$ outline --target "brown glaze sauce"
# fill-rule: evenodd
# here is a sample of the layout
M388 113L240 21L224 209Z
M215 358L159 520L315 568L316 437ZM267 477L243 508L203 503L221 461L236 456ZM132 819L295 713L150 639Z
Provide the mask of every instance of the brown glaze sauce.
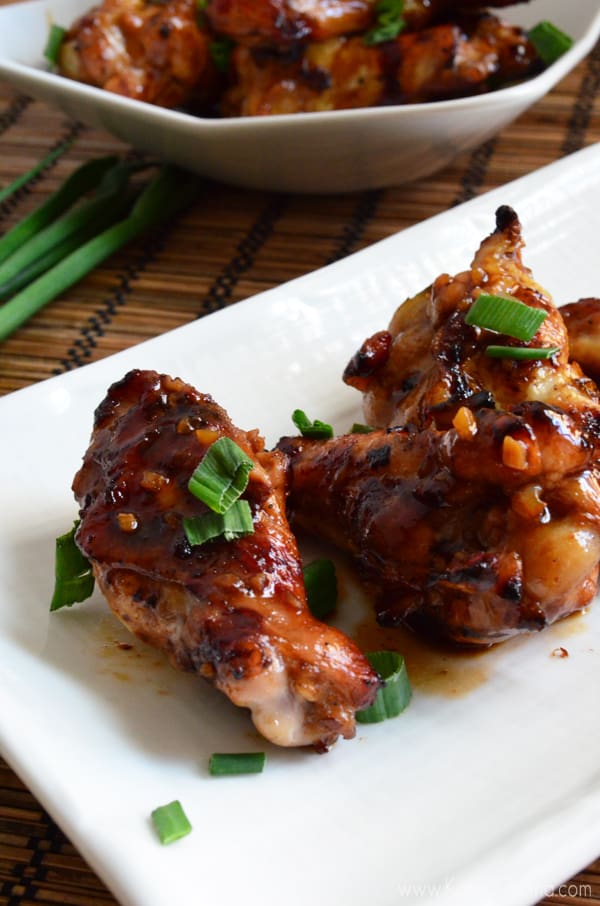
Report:
M305 541L305 563L318 556L328 556L335 560L339 592L339 614L343 614L350 598L353 607L359 611L360 617L353 627L339 625L347 621L332 620L351 636L363 652L386 649L397 651L405 658L409 677L414 688L426 693L446 698L455 698L465 696L482 686L492 675L497 658L504 648L504 644L477 650L458 649L419 636L407 628L391 628L379 626L376 622L368 596L360 587L350 562L326 545L312 546ZM170 668L168 661L154 650L135 639L112 616L108 615L98 623L99 655L106 666L101 670L121 682L148 682L148 670L157 680L156 671ZM560 659L565 655L554 654L566 639L586 632L588 628L584 610L566 617L544 631L549 641L549 655ZM165 696L171 693L155 680L156 693ZM509 641L509 646L528 642L525 637ZM252 739L261 739L258 733L250 731Z
M585 617L587 609L571 614L554 624L546 630L548 632L549 638L553 636L559 636L562 638L583 634L588 630L588 625Z
M338 581L338 614L341 619L332 621L349 634L363 652L386 649L396 651L404 657L412 687L426 693L449 698L463 696L480 687L490 677L493 666L493 658L489 649L471 651L458 649L423 638L406 628L391 628L379 626L376 622L372 603L367 592L361 588L349 558L345 558L329 546L322 546L321 556L331 557L335 562ZM349 610L354 611L354 621L347 621L344 617Z
M387 628L378 626L372 617L358 625L353 634L354 639L364 652L384 649L396 651L405 658L408 674L413 687L427 693L450 698L466 695L483 684L491 674L492 665L489 661L489 650L475 651L459 651L422 639L406 628Z
M307 561L317 554L334 560L338 582L338 612L332 621L347 633L362 651L396 651L404 657L412 687L428 694L451 698L466 695L481 686L491 675L493 664L490 649L471 651L454 648L425 639L406 628L379 626L375 619L373 604L367 592L362 588L350 559L329 545L321 544L321 550L311 549L303 537L302 551Z
M143 682L146 686L148 682L148 674L155 678L154 686L158 695L168 695L169 691L159 684L157 671L170 668L167 659L159 655L156 650L132 638L113 616L107 615L98 624L99 657L102 663L101 672L110 675L121 683L132 683Z
M515 645L527 644L528 636L521 636L499 645L472 650L459 648L420 636L407 628L382 627L376 623L372 605L366 592L361 589L350 561L329 549L324 554L335 560L338 579L340 617L349 601L359 616L353 626L347 624L342 626L364 652L386 649L396 651L405 658L408 674L413 687L427 694L448 698L463 697L481 687L492 676L498 660L506 650L513 649ZM548 651L555 658L554 651L564 646L565 639L588 632L585 609L557 622L543 631L549 643Z

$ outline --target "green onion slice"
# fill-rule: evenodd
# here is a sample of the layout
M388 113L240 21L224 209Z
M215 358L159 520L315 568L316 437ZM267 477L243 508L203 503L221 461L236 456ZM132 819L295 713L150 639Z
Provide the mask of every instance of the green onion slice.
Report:
M296 409L292 414L292 420L295 425L303 436L314 439L328 439L334 436L333 427L329 424L319 420L311 421L302 410Z
M535 48L538 54L544 63L548 65L552 64L571 48L574 42L572 38L549 21L545 20L540 22L529 31L528 38Z
M399 715L408 705L412 695L412 691L406 668L404 658L395 651L383 651L367 653L366 656L372 666L379 674L384 682L383 686L378 692L374 703L369 708L356 712L356 720L360 723L377 723Z
M192 831L192 827L178 799L165 805L158 807L152 811L151 816L154 825L158 834L160 841L163 845L169 844L187 835Z
M194 471L188 483L189 491L216 513L221 514L226 513L247 487L250 473L255 464L240 447L228 437L222 436L211 445Z
M316 618L322 620L332 613L336 606L338 592L336 572L334 563L330 560L325 558L320 558L306 565L303 570L304 580L309 610Z
M379 0L375 6L375 10L377 18L377 24L364 35L364 42L368 45L373 45L392 40L397 37L405 27L406 23L402 15L404 8L404 0Z
M193 546L199 546L211 540L221 539L229 542L254 533L254 528L251 510L247 500L239 500L234 502L228 510L222 514L211 512L195 517L184 517L183 522L184 532L189 543Z
M205 11L208 6L208 0L196 0L196 20L198 28L202 30L206 27L206 20Z
M353 423L350 433L353 434L369 434L375 431L375 428L365 424L359 423Z
M465 323L497 332L525 341L530 341L547 316L547 312L541 309L533 308L513 298L481 293L472 305L465 318Z
M212 755L209 760L209 773L213 776L223 776L262 773L266 762L266 754L263 752L255 752L253 753L216 753Z
M537 348L533 347L514 347L490 345L485 350L486 355L493 358L504 358L518 360L540 360L550 358L560 351L560 347Z
M44 53L44 55L49 62L53 65L57 65L59 51L64 39L66 32L64 28L56 24L52 24L49 33Z
M85 600L91 596L94 588L94 578L90 562L81 552L75 542L75 534L79 524L78 519L70 531L56 539L55 558L55 585L50 607L50 611L55 611Z
M228 70L232 51L236 43L226 37L213 41L209 45L209 52L216 69L220 72L225 72Z

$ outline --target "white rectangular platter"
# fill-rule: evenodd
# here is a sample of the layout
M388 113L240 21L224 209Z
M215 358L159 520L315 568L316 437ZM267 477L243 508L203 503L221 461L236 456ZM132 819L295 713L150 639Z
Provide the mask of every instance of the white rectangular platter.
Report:
M481 238L493 229L495 208L507 202L516 207L524 224L527 262L560 303L600 293L600 147L591 148L397 235L343 261L86 368L47 381L0 400L2 499L0 538L0 749L125 906L263 906L436 904L440 906L527 906L596 857L600 849L600 607L532 638L507 644L477 660L486 677L469 691L417 686L409 710L397 720L359 730L356 740L340 743L327 755L273 749L256 737L246 715L197 678L177 674L155 653L136 643L131 651L117 646L128 639L98 595L86 603L50 616L54 537L67 529L77 512L69 488L89 437L93 411L109 384L133 367L152 368L181 376L222 403L242 428L261 427L270 443L292 430L289 413L297 406L343 430L360 417L359 396L340 382L342 368L366 335L385 326L398 303L442 272L466 268ZM211 752L266 748L268 767L261 776L213 779L206 772ZM168 848L159 846L148 820L152 808L176 798L181 800L195 829L191 835ZM355 620L360 593L347 575L341 607ZM559 645L569 650L568 659L551 656Z

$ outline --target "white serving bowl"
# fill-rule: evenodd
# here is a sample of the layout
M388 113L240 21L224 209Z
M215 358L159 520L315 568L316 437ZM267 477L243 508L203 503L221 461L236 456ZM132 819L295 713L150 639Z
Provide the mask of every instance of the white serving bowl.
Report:
M263 117L210 119L159 108L65 79L47 71L42 57L50 21L67 25L92 4L93 0L32 0L0 9L0 76L29 94L60 107L70 115L96 127L103 128L128 143L211 178L246 187L289 192L343 192L396 185L425 176L446 165L459 153L475 147L496 133L545 94L588 53L600 35L600 6L598 0L579 0L567 4L562 0L537 0L501 11L510 21L527 26L548 18L575 39L573 47L543 73L523 83L484 95L433 103Z

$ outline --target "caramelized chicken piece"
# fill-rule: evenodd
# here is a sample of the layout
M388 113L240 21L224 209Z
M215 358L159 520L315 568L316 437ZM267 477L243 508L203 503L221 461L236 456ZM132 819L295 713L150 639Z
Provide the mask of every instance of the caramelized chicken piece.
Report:
M600 384L600 298L585 298L575 302L561 307L560 312L564 320L569 336L571 358L579 364L584 372L598 384Z
M165 652L177 668L196 672L211 681L237 705L250 708L255 726L268 740L283 746L311 745L324 750L340 736L353 737L355 711L372 703L379 680L362 654L342 633L315 620L308 611L298 550L285 518L282 454L266 452L258 433L238 430L217 403L181 381L151 372L133 371L112 387L97 410L92 441L74 481L74 491L82 510L76 543L92 562L95 576L113 611L137 637ZM255 533L234 541L215 540L192 548L184 533L182 520L209 510L187 490L188 479L212 442L223 435L232 439L255 462L244 497L251 506Z
M263 50L256 50L239 45L233 51L231 59L232 86L223 94L220 110L224 116L257 116L367 107L379 104L382 99L385 85L380 53L374 48L369 47L359 38L345 38L341 37L318 44L311 44L299 51L290 52L289 56Z
M187 106L200 109L214 102L219 86L219 79L209 51L210 35L198 25L196 0L167 0L157 3L152 0L105 0L80 18L68 30L60 50L58 62L60 73L73 79L97 86L118 94L166 107Z
M377 618L385 625L409 624L425 627L461 644L491 644L522 632L540 628L587 605L596 592L600 551L600 400L598 390L569 359L568 339L562 316L522 262L520 225L512 209L499 208L496 231L482 243L470 270L453 277L445 275L397 311L389 329L365 342L346 370L346 381L366 393L366 414L371 424L396 426L367 435L341 437L325 442L285 438L279 445L289 458L289 505L293 522L351 551L366 581L377 591ZM560 348L551 358L539 360L492 359L484 352L488 345L522 346L527 344L465 323L465 316L481 291L511 296L548 314L529 346Z
M584 376L578 364L569 361L569 340L561 312L523 264L521 254L523 243L520 224L514 210L502 206L496 214L497 228L481 245L469 270L455 276L441 275L429 288L397 308L388 329L368 338L346 367L344 381L364 393L363 403L367 423L379 427L410 424L421 426L433 423L439 428L449 427L458 408L464 406L474 409L484 406L506 409L527 400L539 400L584 419L596 419L600 413L597 388ZM523 346L520 341L465 325L464 318L472 303L481 292L496 295L508 295L532 307L543 309L548 315L529 345L540 347L559 347L559 352L549 359L526 362L509 359L500 360L489 358L484 351L488 345Z
M320 41L337 36L365 30L373 21L375 0L257 0L210 0L205 12L215 31L245 45L288 45L297 41L315 40Z
M196 0L104 0L73 23L59 50L58 67L63 75L122 95L167 107L183 106L193 112L237 116L334 110L385 104L425 102L481 93L533 75L544 66L523 30L509 26L487 12L480 0L463 0L458 5L446 0L405 0L402 12L402 31L397 38L374 45L369 40L372 28L378 28L377 0L208 0L199 10ZM508 0L501 0L495 6L508 6Z
M373 26L377 17L376 0L209 0L205 13L215 31L247 46L273 45L278 46L307 41L317 42L365 31ZM457 4L447 0L405 0L402 13L405 31L415 31L430 26L445 12L455 13L467 10L480 9L488 5L478 0L463 0ZM503 0L492 4L496 7L511 5L515 0Z
M317 111L370 106L386 103L415 103L476 94L531 75L541 67L539 57L522 30L504 23L495 16L486 14L476 17L466 17L461 24L440 24L419 32L403 32L395 40L373 46L365 43L363 36L339 37L283 52L263 48L235 47L230 64L233 84L224 94L221 110L226 115L259 115Z
M594 463L596 454L581 426L564 412L537 402L526 402L509 413L481 409L456 428L448 430L400 428L321 441L291 438L279 442L289 461L289 506L292 523L329 540L352 555L366 584L375 592L377 620L385 626L407 623L465 645L490 645L520 633L537 630L587 605L596 593L600 552L600 486Z

